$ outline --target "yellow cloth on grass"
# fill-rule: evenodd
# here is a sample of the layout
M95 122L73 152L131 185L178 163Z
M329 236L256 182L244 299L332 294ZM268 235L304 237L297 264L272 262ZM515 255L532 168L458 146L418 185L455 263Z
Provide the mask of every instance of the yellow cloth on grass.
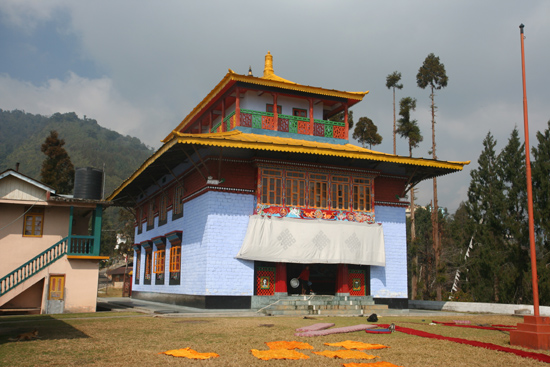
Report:
M192 349L188 348L184 348L182 349L171 350L163 352L159 353L161 354L165 354L170 355L177 357L183 357L191 359L198 359L202 360L206 359L219 357L219 355L215 353L200 353Z
M341 347L348 349L373 350L376 349L390 348L389 347L379 344L372 344L354 341L348 340L347 341L336 343L325 343L325 345Z
M278 359L288 359L292 360L305 359L309 359L309 357L302 353L292 350L281 349L273 350L259 351L261 350L252 349L251 351L253 355L259 359L263 360Z
M342 365L345 367L393 367L403 367L401 366L395 365L391 363L383 361L378 361L380 362L368 363L347 363Z
M315 348L308 343L295 341L275 341L273 342L266 342L266 344L271 350L284 349L292 350L293 349L313 349Z
M330 358L353 359L373 359L379 356L369 355L360 351L344 350L330 351L326 350L321 352L312 352L315 354L322 355Z

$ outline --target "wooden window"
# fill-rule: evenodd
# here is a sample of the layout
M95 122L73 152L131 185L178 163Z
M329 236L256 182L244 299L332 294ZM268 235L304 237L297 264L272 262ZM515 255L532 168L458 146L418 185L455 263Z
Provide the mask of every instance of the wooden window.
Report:
M154 254L155 261L154 262L154 268L153 270L155 274L164 273L165 265L165 249L157 250Z
M264 169L262 172L262 193L261 198L262 204L281 205L282 203L282 170Z
M141 253L136 251L136 260L135 275L135 279L137 285L139 283L141 266Z
M180 272L181 268L181 246L172 246L170 250L170 272Z
M293 108L293 116L301 117L306 118L307 118L307 110L305 109Z
M166 222L167 218L168 197L168 196L165 192L164 194L161 195L160 200L159 220L159 224L161 222Z
M177 184L175 190L174 190L173 211L173 216L182 214L183 210L183 202L182 204L183 196L183 188L181 185Z
M274 113L273 112L273 104L266 104L266 112ZM277 113L280 114L282 113L282 107L281 105L277 105Z
M362 179L356 178L353 182L353 209L359 211L372 211L371 200L371 179Z
M49 280L49 284L48 299L51 300L63 300L64 298L64 291L65 275L50 275Z
M331 179L331 186L332 200L331 205L332 209L349 210L350 194L349 177L333 176Z
M145 277L146 279L150 279L151 277L151 269L152 261L151 252L146 252L146 256L145 261L146 262L145 267Z
M33 208L25 214L24 219L24 223L23 236L28 237L41 237L43 233L43 224L44 214L42 209Z
M286 190L285 203L287 206L291 206L304 207L306 204L306 176L304 172L286 171Z
M324 174L310 174L309 181L309 207L314 208L327 208L328 180L328 176Z
M147 224L148 228L153 227L154 225L154 209L155 199L151 199L149 202L147 216Z

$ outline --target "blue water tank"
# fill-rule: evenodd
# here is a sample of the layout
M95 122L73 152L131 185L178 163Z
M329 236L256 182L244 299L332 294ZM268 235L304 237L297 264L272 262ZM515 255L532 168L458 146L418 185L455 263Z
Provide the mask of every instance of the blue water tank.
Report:
M102 200L103 175L103 171L101 170L90 167L83 168L77 168L75 171L74 191L73 198L98 200Z

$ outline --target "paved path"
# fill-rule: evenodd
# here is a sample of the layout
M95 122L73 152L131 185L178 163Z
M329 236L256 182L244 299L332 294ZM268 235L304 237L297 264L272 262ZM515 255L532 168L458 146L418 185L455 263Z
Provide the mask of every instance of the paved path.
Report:
M98 310L113 310L136 311L140 312L167 316L182 317L262 317L266 315L250 309L203 309L162 303L123 297L112 297L108 298L98 298ZM465 313L411 309L389 309L383 312L383 316L424 316L428 317L447 316L459 316L470 315Z

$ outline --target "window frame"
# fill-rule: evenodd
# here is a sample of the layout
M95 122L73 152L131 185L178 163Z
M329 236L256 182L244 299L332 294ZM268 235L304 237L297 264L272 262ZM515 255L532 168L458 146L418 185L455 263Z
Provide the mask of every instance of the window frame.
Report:
M44 211L39 209L35 209L28 212L24 215L23 224L23 234L22 232L23 237L42 237L43 235L44 215ZM27 220L31 217L31 225L30 234L26 234L27 228ZM39 228L37 228L36 219L40 218ZM36 234L37 229L39 229L39 234Z
M183 214L183 198L184 190L182 186L178 184L176 184L176 186L174 190L174 196L172 208L172 218L179 218L184 215Z
M293 108L292 111L292 115L296 117L306 118L308 117L308 113L307 109L299 108Z
M274 113L273 108L273 104L266 104L266 112L270 113ZM277 114L282 114L282 105L277 104Z
M352 185L352 196L353 203L352 207L354 211L369 212L373 211L372 204L372 180L367 178L354 177ZM365 198L363 199L365 207L361 208L359 204L361 200L358 198L359 190L361 187ZM357 182L359 181L368 181L366 182Z
M179 273L181 270L181 245L176 245L178 246L171 246L170 251L169 272L174 273Z
M307 183L307 173L299 171L287 170L285 173L285 177L284 202L286 206L299 207L307 207L307 192L308 188ZM297 174L301 174L303 177L297 177ZM294 195L296 195L296 200L294 200ZM294 186L295 183L297 187Z
M324 209L330 209L328 198L329 200L328 190L330 179L329 174L319 173L310 173L308 178L309 186L309 201L308 206L309 208ZM315 178L311 177L316 175L319 176L325 176L327 179ZM317 195L321 201L317 202L316 200Z
M165 271L165 253L166 253L165 249L158 249L158 250L154 252L153 273L156 274L163 274Z
M283 205L283 169L266 169L262 171L261 183L262 187L261 200L263 204L270 205ZM271 171L278 171L281 175L275 175L268 172ZM270 200L272 195L273 193L273 201Z
M349 176L334 175L330 177L331 187L331 200L330 207L334 210L338 210L349 211L351 207L351 197L350 182L351 180ZM341 199L342 205L340 206L339 204ZM343 191L340 195L340 188Z

